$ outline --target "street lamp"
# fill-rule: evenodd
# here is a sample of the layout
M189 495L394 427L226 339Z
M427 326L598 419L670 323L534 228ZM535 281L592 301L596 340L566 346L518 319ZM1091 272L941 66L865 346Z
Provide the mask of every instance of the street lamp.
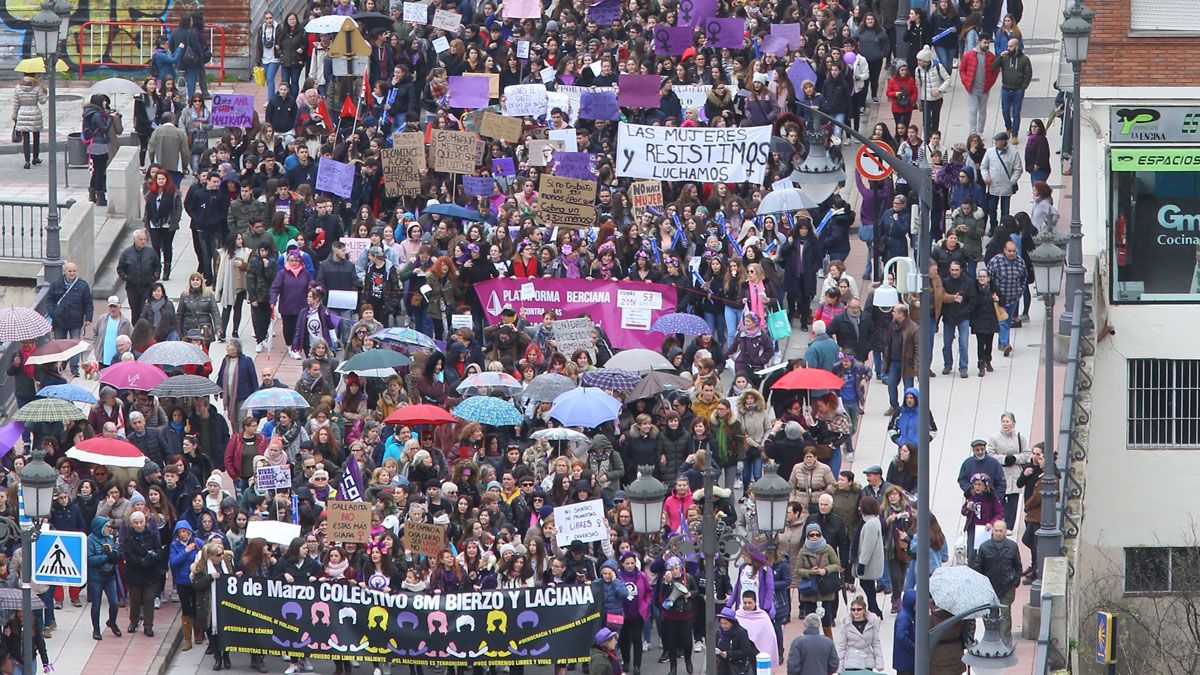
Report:
M784 530L787 507L791 490L789 483L778 475L778 467L773 459L764 464L762 477L751 485L755 499L756 521L759 533L772 534Z
M1081 0L1076 1L1064 11L1065 20L1061 25L1064 58L1071 64L1073 72L1072 93L1072 146L1071 153L1072 175L1072 200L1069 242L1067 249L1066 287L1067 304L1059 319L1058 334L1069 336L1075 313L1083 313L1082 300L1077 300L1079 291L1083 288L1085 271L1083 267L1081 208L1081 181L1082 169L1080 165L1081 133L1081 69L1088 56L1088 49L1094 12L1082 4Z
M669 489L660 481L653 477L653 466L638 466L639 476L625 490L631 508L634 531L641 535L651 535L662 530L662 517L665 499Z
M843 161L830 155L826 146L829 136L818 124L807 124L805 130L808 152L805 159L789 178L795 183L818 204L823 203L831 196L846 179Z
M22 553L21 581L22 587L23 628L23 662L28 664L33 662L33 624L31 580L32 574L32 545L40 534L42 520L50 516L54 489L57 478L57 472L44 461L44 452L36 449L32 454L32 458L22 469L19 475L23 506L26 516L32 520L32 525L21 533Z
M34 45L38 54L42 56L49 79L48 92L49 129L48 152L48 207L45 231L46 240L45 249L44 278L48 284L58 279L62 273L63 262L61 258L60 223L57 189L57 175L56 69L60 43L66 36L70 15L69 5L63 0L44 0L40 10L31 19L34 36Z
M983 638L967 647L962 659L963 663L968 666L971 672L981 675L992 673L998 675L1018 664L1018 659L1015 655L1013 646L1005 642L1001 634L1001 627L1004 621L999 608L993 607L983 618L985 630Z

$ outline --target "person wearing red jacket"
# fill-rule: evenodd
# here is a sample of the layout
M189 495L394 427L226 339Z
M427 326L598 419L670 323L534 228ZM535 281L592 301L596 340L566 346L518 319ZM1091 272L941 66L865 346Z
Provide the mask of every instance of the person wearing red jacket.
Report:
M891 102L891 107L895 124L898 130L902 125L907 126L911 121L912 114L917 105L918 93L916 82L907 64L902 63L897 66L896 73L887 80L886 95Z
M991 37L982 35L974 49L965 52L960 59L960 77L968 95L968 134L983 134L986 122L989 93L997 78L999 72L992 67L996 57L991 48Z

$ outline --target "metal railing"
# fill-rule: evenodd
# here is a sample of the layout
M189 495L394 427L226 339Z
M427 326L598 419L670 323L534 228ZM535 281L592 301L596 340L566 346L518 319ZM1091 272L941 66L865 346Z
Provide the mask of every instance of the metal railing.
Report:
M87 67L104 67L138 69L145 69L155 49L159 37L168 33L178 24L122 21L87 21L80 25L77 35L77 63L81 79ZM218 83L222 83L225 75L226 47L225 27L209 24L206 28L209 47L213 55L213 62L206 67L218 70Z
M45 255L45 226L47 219L48 204L44 202L9 200L0 200L0 259L43 259ZM75 204L74 198L58 204L60 223L65 211Z

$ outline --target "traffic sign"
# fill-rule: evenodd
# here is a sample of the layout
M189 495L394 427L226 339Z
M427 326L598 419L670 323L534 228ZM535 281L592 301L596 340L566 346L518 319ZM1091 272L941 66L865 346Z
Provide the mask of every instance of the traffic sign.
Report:
M890 176L894 170L891 166L879 159L866 145L862 145L857 152L855 162L859 173L868 180L882 180ZM893 153L891 146L882 141L872 141L877 145L889 153Z
M32 582L42 584L76 586L86 585L87 577L87 548L86 537L83 533L51 530L42 530L39 537L33 544L33 567Z
M1099 664L1110 665L1116 663L1116 614L1111 612L1097 611L1097 638L1096 659Z

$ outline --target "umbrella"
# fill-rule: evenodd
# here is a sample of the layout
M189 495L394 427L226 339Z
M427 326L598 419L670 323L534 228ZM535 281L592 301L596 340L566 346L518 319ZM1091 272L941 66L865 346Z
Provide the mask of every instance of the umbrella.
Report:
M608 360L605 367L637 372L646 371L660 368L665 369L672 369L670 362L660 353L647 349L638 348L624 350L619 352Z
M154 396L175 398L184 397L204 397L220 393L221 389L216 383L206 377L185 374L169 377L151 389L149 393Z
M713 334L713 328L701 317L693 314L683 313L670 313L661 316L652 323L651 331L667 334L681 333L690 336L709 334Z
M137 446L123 439L98 436L81 441L66 452L66 456L80 461L117 467L134 468L141 468L148 459Z
M430 350L437 350L437 345L433 338L411 328L401 327L394 327L382 329L369 337L377 340L394 342Z
M100 374L100 382L112 386L117 389L125 389L141 391L149 391L168 377L163 370L151 364L137 361L123 361L105 368Z
M396 374L395 368L411 364L412 360L409 356L389 349L371 349L357 354L338 366L337 373L352 373L367 377L389 377Z
M305 409L310 406L301 394L293 390L280 387L272 387L258 390L246 398L242 406L242 410L261 410L294 408Z
M605 422L617 419L621 405L619 401L599 388L579 387L563 394L554 400L550 415L566 426L575 426L589 428L597 427Z
M204 365L211 361L210 357L202 348L195 344L180 340L157 342L145 350L138 360L149 364L179 367L185 365Z
M524 416L512 403L504 399L487 396L476 396L465 399L453 409L452 413L459 418L492 426L506 426L519 425L524 422Z
M763 199L756 210L756 214L760 216L781 213L789 213L801 210L807 210L819 208L819 204L801 190L797 188L785 188L770 192Z
M660 394L677 391L685 391L693 387L694 383L682 377L659 371L650 371L629 394L626 399L628 401L651 398Z
M845 384L841 377L821 368L809 367L801 367L788 372L778 379L771 385L772 389L792 390L801 389L807 390L822 389L839 389Z
M105 94L111 95L120 94L139 95L143 93L141 86L130 80L121 78L114 77L98 81L91 86L88 90L88 95Z
M14 67L14 71L27 74L44 74L46 71L45 60L41 57L33 57L22 60ZM69 72L69 68L64 60L58 58L55 68L56 72L61 73Z
M938 607L954 615L980 607L999 604L997 596L988 578L965 565L947 566L943 565L933 572L929 580L930 597Z
M12 419L27 423L43 423L64 422L85 419L83 412L73 403L59 399L51 398L44 398L35 400L23 406L13 415Z
M0 309L0 342L31 340L41 337L50 332L51 326L45 317L32 309L25 307L8 306Z
M568 377L553 373L546 373L535 377L526 388L523 394L524 398L532 401L545 402L552 402L560 395L577 387L576 383Z
M30 358L25 362L29 365L33 365L55 363L68 360L72 357L83 353L90 349L90 343L76 339L54 339L37 346L31 354Z
M16 443L23 435L25 431L25 426L22 422L12 421L0 427L0 457L8 453L14 447Z
M37 392L38 396L62 400L70 402L75 402L87 404L98 404L98 399L94 394L80 386L68 384L46 386Z
M557 427L553 428L547 428L534 432L531 437L538 440L557 441L565 441L576 442L589 440L588 436L575 430L563 427Z
M270 520L250 521L247 526L246 540L260 538L270 543L288 547L293 540L301 535L301 528L299 524Z
M14 611L23 609L23 591L19 588L0 588L0 610L9 611ZM32 594L31 610L40 610L44 609L44 604L40 597L36 594Z
M328 15L314 18L305 24L305 31L309 33L326 34L340 32L346 21L350 20L349 17L336 15Z
M519 381L509 374L501 372L486 372L471 375L465 378L457 385L456 390L465 396L484 396L495 394L510 396L523 392L523 387Z
M407 405L395 410L385 418L384 423L389 424L418 425L438 425L455 422L455 417L441 407L429 404Z
M354 15L353 19L364 34L368 34L373 31L378 29L393 30L393 21L390 17L378 12L361 12Z
M581 384L588 387L597 387L612 390L633 390L641 381L639 374L614 368L603 368L584 373L581 379Z
M436 204L425 209L426 213L442 215L472 221L482 222L484 218L480 213L455 204Z

